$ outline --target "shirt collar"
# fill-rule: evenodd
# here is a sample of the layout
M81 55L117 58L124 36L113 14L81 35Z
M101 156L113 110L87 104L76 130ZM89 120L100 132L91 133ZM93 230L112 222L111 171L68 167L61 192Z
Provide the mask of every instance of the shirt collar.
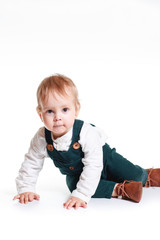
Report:
M71 143L72 137L72 132L73 128L70 130L64 135L56 139L53 139L53 135L52 137L53 143L55 148L60 151L67 151Z

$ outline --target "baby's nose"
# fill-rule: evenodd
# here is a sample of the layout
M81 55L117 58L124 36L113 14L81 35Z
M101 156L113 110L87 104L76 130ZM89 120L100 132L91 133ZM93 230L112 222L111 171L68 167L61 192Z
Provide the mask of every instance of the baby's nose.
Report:
M61 115L58 113L57 112L54 116L54 121L58 121L61 120Z

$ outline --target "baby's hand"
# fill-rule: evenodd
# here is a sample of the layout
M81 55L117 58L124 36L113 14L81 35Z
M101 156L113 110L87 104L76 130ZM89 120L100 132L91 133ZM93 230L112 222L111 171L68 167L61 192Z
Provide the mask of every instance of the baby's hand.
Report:
M23 204L27 204L28 202L32 202L35 198L35 200L39 200L40 198L41 197L37 194L30 192L25 192L20 194L19 194L14 197L13 200L19 199L19 202Z
M86 208L87 207L87 203L80 199L76 197L70 197L68 201L62 205L64 205L64 208L69 209L71 209L73 206L76 210L80 207Z

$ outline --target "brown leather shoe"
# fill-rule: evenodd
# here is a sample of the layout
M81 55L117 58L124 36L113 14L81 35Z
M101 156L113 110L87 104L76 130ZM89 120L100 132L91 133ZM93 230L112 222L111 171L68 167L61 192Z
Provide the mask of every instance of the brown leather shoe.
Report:
M138 202L136 203L140 202L142 195L142 182L130 181L125 181L122 183L120 183L116 186L115 191L116 192L118 197L120 196L121 197L124 199L133 201L134 202Z
M150 186L160 187L160 168L155 169L151 168L150 169L146 169L148 173L148 176L147 181L145 185L145 187L152 187Z

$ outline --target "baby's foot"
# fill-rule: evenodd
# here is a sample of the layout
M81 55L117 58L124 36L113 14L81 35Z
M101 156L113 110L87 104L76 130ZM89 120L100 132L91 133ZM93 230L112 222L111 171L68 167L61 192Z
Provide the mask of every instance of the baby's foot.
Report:
M160 168L155 169L151 168L149 169L147 169L148 175L147 181L145 185L145 187L152 187L150 186L160 187Z
M122 197L123 199L130 200L134 202L140 202L142 195L142 184L141 182L131 181L125 181L122 183L117 184L116 189L115 187L115 191L117 195L117 197Z

